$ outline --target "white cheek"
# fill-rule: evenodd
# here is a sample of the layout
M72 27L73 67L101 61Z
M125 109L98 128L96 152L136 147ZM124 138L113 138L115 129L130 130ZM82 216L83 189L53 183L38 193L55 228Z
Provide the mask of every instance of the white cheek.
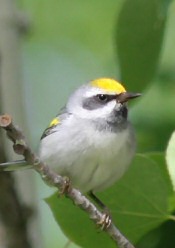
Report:
M88 110L81 108L81 112L80 114L82 118L91 119L102 118L106 118L117 106L119 107L115 100L114 100L112 101L111 101L104 106L94 110Z

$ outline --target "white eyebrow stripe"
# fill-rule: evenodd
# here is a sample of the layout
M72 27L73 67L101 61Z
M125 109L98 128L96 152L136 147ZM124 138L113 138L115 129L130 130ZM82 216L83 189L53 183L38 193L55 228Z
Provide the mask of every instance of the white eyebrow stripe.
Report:
M86 92L84 96L87 97L91 97L99 94L112 95L117 95L117 93L115 92L109 92L102 89L94 88L90 89L90 90Z

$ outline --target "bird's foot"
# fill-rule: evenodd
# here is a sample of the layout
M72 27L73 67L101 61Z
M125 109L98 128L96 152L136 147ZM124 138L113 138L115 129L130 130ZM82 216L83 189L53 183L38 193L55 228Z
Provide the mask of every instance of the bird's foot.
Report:
M68 177L64 177L65 182L64 183L64 184L61 189L59 193L59 195L63 195L67 193L71 187L71 183L69 178Z
M110 225L112 221L109 211L107 208L105 208L102 215L101 219L98 221L97 225L101 226L101 230L105 230L105 229L109 228Z

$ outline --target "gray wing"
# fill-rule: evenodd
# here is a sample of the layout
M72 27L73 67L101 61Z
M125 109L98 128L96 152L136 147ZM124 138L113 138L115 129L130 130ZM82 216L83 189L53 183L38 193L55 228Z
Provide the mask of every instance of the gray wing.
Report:
M41 137L41 139L42 139L51 134L57 131L56 127L59 125L61 125L62 121L63 121L68 118L71 114L67 112L66 107L62 108L60 112L51 122L49 126L49 127L46 128ZM25 169L30 168L33 166L26 164L28 163L24 160L16 160L18 161L14 161L3 163L0 164L0 171L12 171L20 169Z
M61 125L62 121L63 121L68 118L71 114L67 112L67 110L65 106L64 108L62 108L57 116L51 121L49 125L44 131L41 137L41 140L51 134L52 134L58 130L55 128L59 125Z

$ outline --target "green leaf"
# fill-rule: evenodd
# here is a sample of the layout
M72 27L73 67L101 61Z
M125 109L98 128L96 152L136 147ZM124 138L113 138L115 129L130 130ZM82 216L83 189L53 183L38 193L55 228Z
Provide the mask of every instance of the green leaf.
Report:
M169 211L169 198L172 196L173 192L172 186L167 173L167 169L164 162L164 155L162 154L156 155L153 154L149 155L137 155L131 167L124 177L113 186L104 192L98 193L98 197L107 205L110 210L113 220L125 236L135 243L144 235L160 225L170 218L171 214ZM68 238L77 244L83 247L115 247L115 245L106 233L99 231L89 219L86 213L79 209L71 203L69 199L64 198L58 199L56 195L53 195L46 200L51 209L56 220Z
M147 156L148 157L153 161L155 161L159 166L161 172L164 177L164 179L168 188L168 191L173 193L172 190L173 189L172 184L170 180L170 177L167 169L165 155L164 157L164 153L158 152L151 152L153 153L148 153Z
M175 133L174 131L169 141L166 152L166 157L167 167L170 175L170 179L171 178L174 190L175 192Z
M80 246L84 248L95 247L99 247L103 248L110 247L108 248L116 247L107 234L101 231L94 224L89 218L85 212L84 212L76 206L71 203L69 199L65 198L66 197L59 199L58 198L56 194L54 194L46 200L50 207L57 222L60 226L65 235L72 241Z
M158 163L162 174L164 175L164 179L166 182L167 187L169 192L172 192L168 198L168 209L167 209L169 213L173 213L175 210L175 195L174 195L172 182L171 182L168 170L166 164L166 160L163 154L161 153L155 152L157 153L149 153L149 158L155 161ZM172 216L169 218L175 220L175 217L173 216Z
M154 76L158 66L158 62L161 50L164 33L167 14L168 6L170 1L164 0L126 0L123 5L118 19L117 26L117 48L119 64L120 64L121 74L122 81L131 87L132 90L140 90L146 87L150 82Z
M168 221L164 223L159 227L150 232L146 235L137 243L136 247L139 248L174 248L175 240L175 234L174 236L175 230L175 222L171 221Z

